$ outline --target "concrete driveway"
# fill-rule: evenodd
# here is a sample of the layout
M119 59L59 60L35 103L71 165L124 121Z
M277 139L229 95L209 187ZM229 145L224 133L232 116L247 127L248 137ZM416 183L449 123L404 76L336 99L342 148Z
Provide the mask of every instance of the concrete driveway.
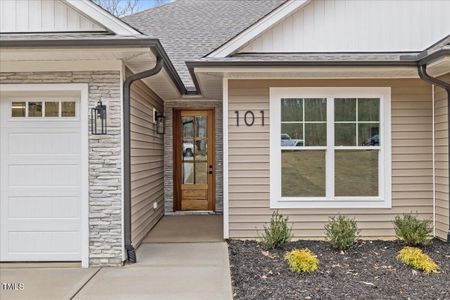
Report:
M0 279L1 283L0 292L0 299L33 299L52 300L69 299L79 291L87 281L95 275L99 268L91 268L87 269L75 268L11 268L6 268L2 267L0 270ZM10 284L8 287L4 284Z
M204 299L227 300L232 299L232 293L227 244L223 242L208 243L161 243L143 244L138 250L138 264L115 268L87 269L68 268L60 269L1 269L1 282L25 282L24 291L1 291L0 297L2 300L9 299L165 299Z

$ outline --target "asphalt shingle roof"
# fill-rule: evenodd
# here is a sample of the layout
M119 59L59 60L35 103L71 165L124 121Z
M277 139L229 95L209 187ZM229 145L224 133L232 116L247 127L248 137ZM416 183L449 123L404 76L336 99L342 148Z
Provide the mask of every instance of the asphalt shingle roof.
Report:
M201 58L217 48L256 22L286 1L286 0L177 0L168 4L138 13L124 17L123 20L143 33L150 37L159 39L186 87L191 89L194 85L185 62Z

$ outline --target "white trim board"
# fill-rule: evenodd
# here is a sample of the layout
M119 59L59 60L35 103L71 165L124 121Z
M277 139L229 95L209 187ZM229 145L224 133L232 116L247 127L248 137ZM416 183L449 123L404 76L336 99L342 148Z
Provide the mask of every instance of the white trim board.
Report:
M193 71L197 74L204 74L212 76L222 76L226 75L229 79L314 79L380 79L403 78L419 78L416 66L407 67L401 66L377 67L347 67L349 66L313 67L308 66L302 67L225 67L195 67Z
M210 53L207 57L226 57L236 51L255 38L261 34L286 17L295 12L298 8L302 7L310 2L312 0L290 0L282 5L254 24L247 29L236 36L226 43Z
M229 159L228 152L229 154L228 129L228 79L223 77L223 103L222 101L223 109L223 171L223 230L224 240L229 238L229 177Z
M86 0L66 0L64 1L74 8L80 11L89 17L118 35L142 35L139 32L124 22L109 13L90 1Z
M87 60L80 60L78 61L4 61L0 62L0 67L3 72L39 72L76 71L119 71L122 66L122 60L107 60L103 61Z
M81 250L81 264L83 268L89 267L89 173L88 162L89 158L88 153L88 99L88 84L73 84L69 83L67 84L2 84L0 87L0 93L16 93L20 94L22 92L66 92L71 91L79 93L80 101L80 113L81 147L81 201L81 226L80 231L81 239L80 244Z
M270 208L391 208L392 197L391 192L391 89L387 87L364 87L358 88L346 87L294 88L270 88ZM281 147L280 143L281 125L281 98L327 98L327 146L313 148L326 150L326 197L281 197ZM334 197L334 149L343 149L348 147L334 147L334 98L380 98L380 134L382 138L380 147L351 147L356 149L379 149L378 178L383 180L379 180L379 197Z

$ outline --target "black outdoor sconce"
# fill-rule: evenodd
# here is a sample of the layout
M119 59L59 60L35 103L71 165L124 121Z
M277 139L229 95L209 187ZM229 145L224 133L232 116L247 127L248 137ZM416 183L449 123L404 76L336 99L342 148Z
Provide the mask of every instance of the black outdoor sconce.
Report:
M157 134L164 134L165 132L165 117L164 115L160 113L156 113L156 130Z
M103 104L101 100L99 100L96 107L92 108L91 109L91 133L94 135L106 135L107 133L107 114L106 105Z

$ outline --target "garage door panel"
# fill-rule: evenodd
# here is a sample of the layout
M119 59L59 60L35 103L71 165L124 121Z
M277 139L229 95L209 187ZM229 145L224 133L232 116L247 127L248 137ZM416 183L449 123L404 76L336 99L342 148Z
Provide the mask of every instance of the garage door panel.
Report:
M30 256L30 252L34 255L46 255L65 254L64 257L71 254L73 258L79 258L80 252L80 235L79 231L65 232L60 232L34 231L30 232L16 231L10 231L8 237L8 255L17 255Z
M34 218L8 218L8 227L10 232L14 231L15 232L66 232L79 231L80 225L80 218Z
M45 187L13 187L8 190L9 197L78 197L78 199L81 195L80 189L78 186L72 187L53 187L49 188L44 186Z
M71 119L70 121L66 119L55 119L52 121L46 121L43 119L39 119L35 121L30 121L30 119L18 120L20 119L9 119L9 124L8 124L10 128L9 132L12 133L20 132L33 133L52 133L77 132L79 127L79 119Z
M79 165L81 157L80 155L64 154L43 155L37 154L32 156L27 154L23 155L17 154L19 155L8 155L8 165L12 166L17 165L63 165L61 164L70 165Z
M79 153L80 146L80 138L79 133L48 133L44 134L22 133L9 134L8 147L8 151L9 155L20 154L30 154L34 155L39 154L57 155L66 154L75 154Z
M79 197L37 197L9 197L8 202L8 218L78 218L80 215Z
M23 165L17 165L9 166L9 178L8 182L11 187L16 187L23 186L27 187L38 186L46 186L50 187L55 186L80 186L81 182L80 165L66 165L60 164L56 165L28 164Z

